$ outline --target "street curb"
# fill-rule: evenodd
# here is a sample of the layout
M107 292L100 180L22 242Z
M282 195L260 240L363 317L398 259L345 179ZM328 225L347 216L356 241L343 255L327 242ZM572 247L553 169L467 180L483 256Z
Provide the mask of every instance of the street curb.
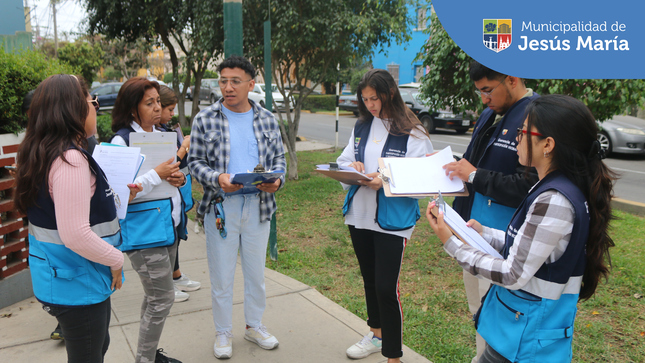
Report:
M312 112L308 110L302 110L300 111L306 113L315 114L330 115L335 116L337 112L333 111L326 111ZM353 114L352 112L346 111L339 111L339 116L352 116Z
M622 211L640 216L645 216L645 203L636 202L623 199L619 198L613 198L611 203L611 207Z

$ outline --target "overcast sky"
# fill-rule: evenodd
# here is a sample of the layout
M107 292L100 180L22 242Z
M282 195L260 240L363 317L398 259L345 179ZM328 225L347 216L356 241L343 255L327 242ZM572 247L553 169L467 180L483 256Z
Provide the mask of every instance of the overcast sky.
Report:
M57 27L59 35L59 39L63 39L62 32L79 32L82 21L86 17L86 13L83 7L78 0L60 0L56 6L57 12ZM32 30L35 34L37 25L41 28L41 36L53 38L54 29L52 11L50 4L50 0L26 0L26 4L32 8Z

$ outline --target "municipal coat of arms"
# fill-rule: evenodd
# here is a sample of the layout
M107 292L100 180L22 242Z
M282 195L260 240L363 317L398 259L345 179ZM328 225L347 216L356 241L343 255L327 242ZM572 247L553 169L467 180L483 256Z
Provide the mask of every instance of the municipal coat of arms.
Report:
M503 50L509 47L512 41L512 19L483 19L483 44L489 49L498 53Z

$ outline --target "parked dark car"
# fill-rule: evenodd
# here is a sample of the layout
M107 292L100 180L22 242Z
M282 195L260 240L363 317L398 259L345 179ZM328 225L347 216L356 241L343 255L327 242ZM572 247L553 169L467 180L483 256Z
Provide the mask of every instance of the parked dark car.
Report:
M351 95L341 95L339 98L339 109L341 110L353 112L354 116L359 116L358 107L357 95L355 94Z
M189 87L186 93L186 97L187 99L192 100L192 87ZM184 83L179 83L178 88L179 86L179 91L180 93L183 92ZM171 82L167 84L168 87L173 88L173 83Z
M218 79L202 79L199 93L199 97L195 97L194 88L192 85L190 89L193 99L196 98L198 103L203 100L210 102L212 104L219 100L222 96L221 90L219 86Z
M102 84L90 90L90 94L93 96L97 96L99 103L100 107L99 111L107 111L113 109L114 104L118 93L123 83L121 82L111 82Z
M460 115L456 115L450 111L432 110L423 102L423 95L419 92L418 88L410 87L400 87L399 90L404 101L416 115L429 133L434 133L437 128L450 129L455 130L459 134L465 134L473 125L473 121Z
M600 131L598 135L598 139L601 145L601 148L605 150L606 155L613 153L636 154L645 154L645 120L631 116L615 116L611 119L598 124Z

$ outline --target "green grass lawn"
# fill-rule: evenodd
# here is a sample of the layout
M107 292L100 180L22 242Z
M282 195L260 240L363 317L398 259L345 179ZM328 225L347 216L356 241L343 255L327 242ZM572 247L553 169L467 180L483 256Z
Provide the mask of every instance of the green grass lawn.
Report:
M360 317L366 318L361 276L341 210L345 194L338 182L314 172L315 165L335 160L340 152L326 151L298 152L299 166L299 180L287 182L284 188L276 194L278 206L277 216L279 261L268 261L266 266L314 287L324 295ZM400 282L400 290L404 313L404 344L436 363L469 362L475 353L475 333L466 301L462 280L462 269L444 252L440 242L429 227L427 220L422 216L406 248ZM645 298L640 297L645 295L645 219L617 211L618 220L612 223L612 233L616 246L611 251L613 268L608 282L600 284L596 294L590 300L579 303L574 336L574 362L645 362ZM423 209L429 201L425 199L419 202ZM342 351L348 347L337 347Z

